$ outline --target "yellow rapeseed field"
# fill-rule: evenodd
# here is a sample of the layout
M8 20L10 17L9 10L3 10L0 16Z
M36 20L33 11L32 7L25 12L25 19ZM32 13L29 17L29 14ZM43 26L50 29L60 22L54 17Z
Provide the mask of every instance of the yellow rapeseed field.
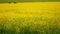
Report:
M17 4L11 3L4 3L0 4L0 32L1 30L0 34L1 34L5 33L3 34L58 34L56 33L60 34L60 20L59 22L60 18L60 2L25 2L23 3L15 3ZM2 32L2 33L1 33L1 32Z
M32 15L31 16L35 15L35 16L39 15L37 16L41 15L45 15L45 16L49 15L53 16L54 15L59 15L60 11L60 2L27 2L23 3L18 3L14 4L14 3L9 4L9 3L0 4L0 15L6 15L11 16L9 15L14 15L14 16L18 14L21 15L19 14L26 16L27 15L28 16ZM16 13L16 14L15 15L15 13Z

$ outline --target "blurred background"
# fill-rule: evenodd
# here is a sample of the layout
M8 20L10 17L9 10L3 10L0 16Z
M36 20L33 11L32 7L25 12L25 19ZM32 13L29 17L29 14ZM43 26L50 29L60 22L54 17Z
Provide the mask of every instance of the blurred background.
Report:
M59 2L60 0L0 0L0 3L4 3L11 2Z

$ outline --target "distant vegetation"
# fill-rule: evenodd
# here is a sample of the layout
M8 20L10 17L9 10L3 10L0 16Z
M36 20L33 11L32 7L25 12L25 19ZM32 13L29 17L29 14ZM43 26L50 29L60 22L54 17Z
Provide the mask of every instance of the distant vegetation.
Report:
M0 0L0 3L7 3L12 2L10 3L19 2L60 2L60 0Z

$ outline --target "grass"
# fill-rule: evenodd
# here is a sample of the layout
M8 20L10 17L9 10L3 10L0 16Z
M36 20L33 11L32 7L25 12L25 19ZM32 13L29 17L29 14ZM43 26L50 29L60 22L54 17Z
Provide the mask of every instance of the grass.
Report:
M0 34L60 34L60 15L59 17L60 13L59 10L60 12L60 4L59 6L60 2L40 2L42 3L38 2L40 3L36 2L38 3L24 3L10 4L6 3L8 4L0 4Z

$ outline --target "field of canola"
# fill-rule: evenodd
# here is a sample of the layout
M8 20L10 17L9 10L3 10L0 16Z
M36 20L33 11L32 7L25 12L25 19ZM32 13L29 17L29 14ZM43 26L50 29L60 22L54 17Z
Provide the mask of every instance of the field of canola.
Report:
M60 2L34 2L28 3L30 2L26 3L28 2L24 3L20 3L12 4L14 3L8 4L9 3L0 4L0 34L60 34Z

